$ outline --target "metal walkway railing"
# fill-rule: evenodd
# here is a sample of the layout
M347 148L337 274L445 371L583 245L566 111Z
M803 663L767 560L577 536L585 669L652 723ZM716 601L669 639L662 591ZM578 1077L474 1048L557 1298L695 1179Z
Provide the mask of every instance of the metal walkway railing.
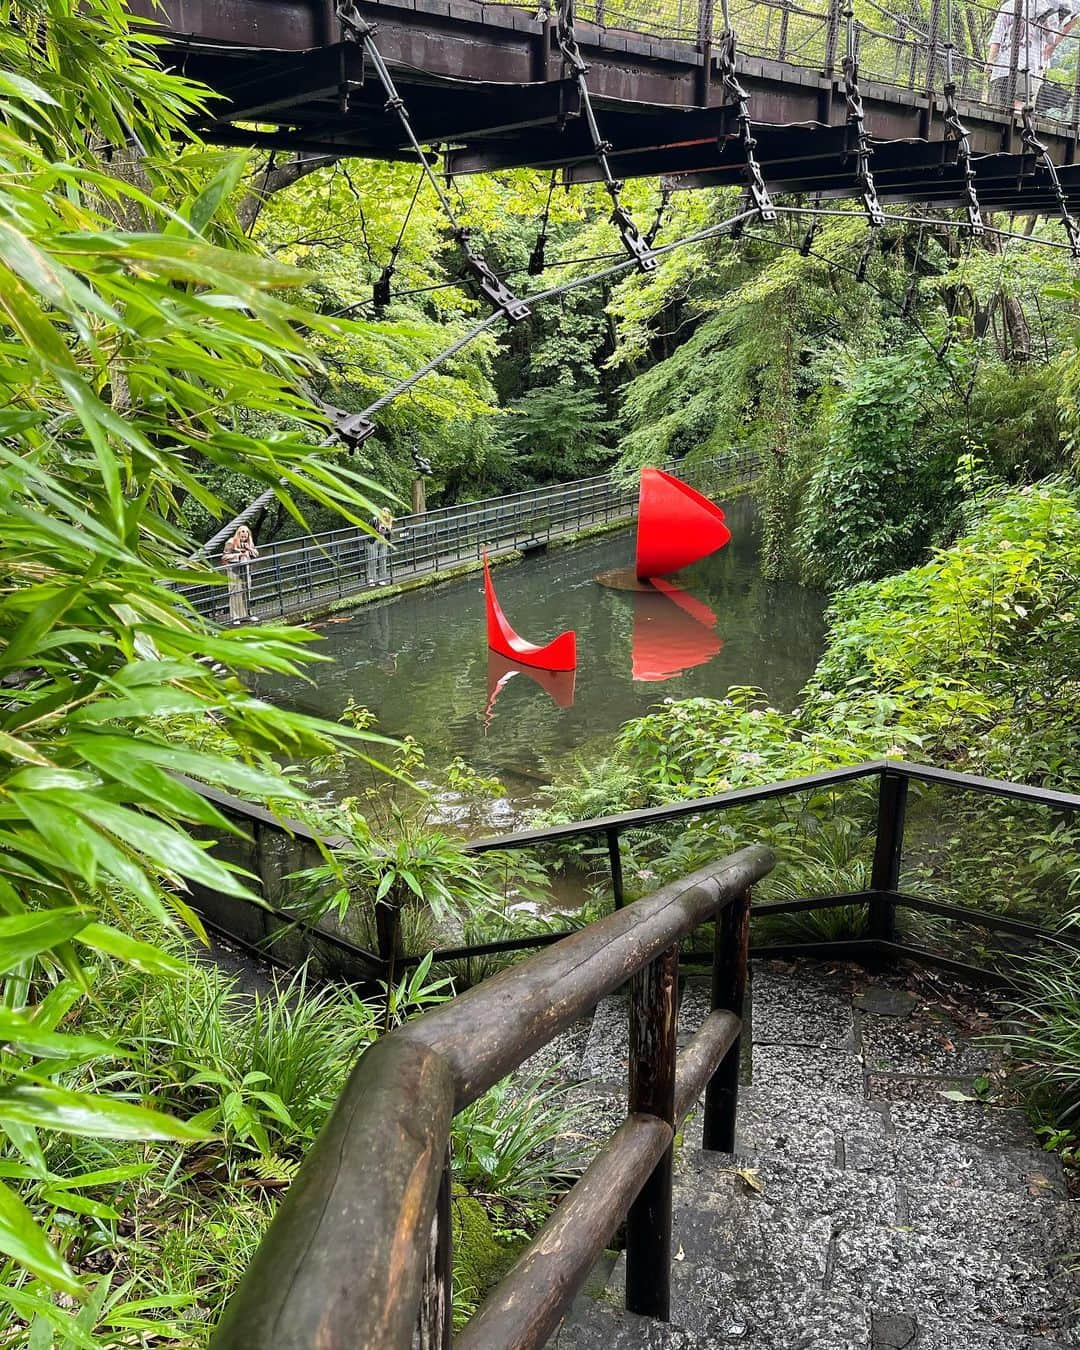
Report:
M181 588L186 599L202 616L223 623L230 619L230 587L243 587L242 606L254 621L294 616L332 601L362 594L381 584L393 584L428 575L480 557L485 547L491 554L538 544L594 526L631 519L636 511L638 484L603 475L438 509L397 519L389 549L366 531L353 527L258 546L260 558L240 568L216 567L214 579ZM757 468L757 454L743 448L691 463L662 466L702 492L710 493L746 480Z
M845 27L849 7L852 11L853 42L860 78L920 93L941 95L950 73L960 99L1008 109L1030 97L1038 116L1067 120L1075 129L1080 113L1080 72L1075 55L1080 26L1071 27L1072 4L1053 4L1046 0L855 0L731 0L727 8L740 53L829 74L840 69L845 44ZM716 0L580 0L574 8L579 19L602 27L703 44L717 41L723 32L723 6ZM992 69L988 55L995 40L1001 48Z

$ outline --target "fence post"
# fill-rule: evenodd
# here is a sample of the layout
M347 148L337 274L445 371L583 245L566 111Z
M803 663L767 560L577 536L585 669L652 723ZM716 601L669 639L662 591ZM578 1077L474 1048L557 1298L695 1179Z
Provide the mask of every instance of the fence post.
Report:
M844 0L828 0L828 4L826 24L826 42L824 74L830 79L835 75L838 45L841 22L841 11Z
M929 97L935 93L935 72L934 68L938 50L939 30L941 22L941 0L931 0L930 19L929 46L927 59L926 90Z
M400 905L396 901L384 899L376 903L375 912L377 950L386 980L384 1031L390 1029L391 1009L398 957L402 955Z
M665 1121L674 1128L674 1103L676 1056L676 1024L679 951L676 943L635 974L631 982L629 1035L630 1055L629 1113L645 1113ZM632 1205L627 1216L627 1253L626 1306L629 1312L668 1321L670 1312L673 1147L671 1143Z
M621 909L624 904L624 885L619 834L616 829L609 829L606 834L613 894L615 910Z
M869 909L869 935L878 940L893 941L895 934L895 906L885 893L898 889L908 789L907 776L886 769L881 773L875 849L872 867L871 889L874 893Z
M717 918L715 928L711 998L711 1009L729 1011L742 1018L747 990L751 891L747 889L727 906ZM728 1051L709 1083L706 1092L702 1148L709 1151L734 1152L741 1049L741 1034Z
M697 46L701 59L698 88L696 92L697 102L702 107L709 106L711 99L711 75L714 21L714 0L699 0Z
M1024 0L1015 0L1011 34L1008 81L1006 88L1006 111L1011 115L1015 110L1015 105L1018 95L1019 59L1021 28L1024 18ZM1025 43L1025 65L1029 59L1027 53L1030 48L1030 40ZM1024 36L1028 40L1029 36L1025 30ZM999 50L998 59L1002 55Z
M452 1289L452 1199L450 1161L447 1156L440 1183L429 1242L419 1316L418 1337L418 1350L451 1350L453 1314Z

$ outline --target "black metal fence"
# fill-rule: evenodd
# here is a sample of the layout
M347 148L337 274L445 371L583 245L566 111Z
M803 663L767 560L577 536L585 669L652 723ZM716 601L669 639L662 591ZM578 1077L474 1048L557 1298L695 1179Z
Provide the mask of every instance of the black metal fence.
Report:
M1080 65L1076 57L1080 25L1073 27L1071 3L1054 4L1047 0L875 0L731 0L726 12L743 56L768 59L834 76L839 71L847 48L848 13L860 79L940 96L951 78L958 98L1011 111L1015 103L1032 102L1038 116L1068 121L1074 129L1080 120ZM719 37L724 27L724 6L717 0L578 0L577 17L606 29L619 29L707 46Z
M422 577L480 557L484 547L492 554L536 545L595 526L631 519L636 512L638 484L607 474L405 516L396 520L390 547L366 531L352 527L261 545L257 561L235 568L217 567L213 579L181 588L186 599L203 616L222 623L246 615L255 621L284 618L385 585ZM699 490L710 494L750 478L758 464L757 454L744 448L689 463L669 463L661 466Z
M862 906L868 915L867 936L839 941L792 942L753 949L758 956L814 955L848 959L864 956L904 956L939 966L971 979L998 979L1001 972L963 962L946 951L932 951L900 938L896 914L903 909L929 915L947 924L1007 935L1024 945L1052 941L1080 947L1075 930L1060 933L1023 920L913 894L900 888L909 788L912 784L990 799L1017 801L1067 817L1080 809L1080 795L948 771L925 765L882 760L717 795L536 830L522 830L468 844L473 853L570 845L594 861L605 852L614 909L624 905L622 837L670 823L706 818L756 803L832 791L850 783L878 784L873 861L866 890L755 904L754 915L761 916ZM317 837L304 826L278 824L263 810L214 792L214 803L255 837L242 863L264 880L272 908L268 911L244 901L197 894L197 906L223 931L292 965L306 949L314 974L366 983L417 964L427 953L397 954L393 925L386 925L387 950L372 953L351 942L341 932L292 923L288 916L286 859L297 846L317 854ZM551 931L441 949L433 954L436 962L459 962L532 950L569 936L569 932ZM284 948L278 944L282 928L289 928Z

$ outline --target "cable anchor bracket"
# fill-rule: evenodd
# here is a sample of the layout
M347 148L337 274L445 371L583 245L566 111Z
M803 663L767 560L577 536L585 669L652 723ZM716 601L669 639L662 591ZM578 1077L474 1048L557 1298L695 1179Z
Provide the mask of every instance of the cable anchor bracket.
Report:
M716 49L716 59L723 89L735 109L740 141L743 151L747 194L762 223L774 223L779 215L770 197L755 151L757 144L749 111L749 98L737 75L735 62L736 42L734 30L727 28L719 37Z
M878 197L870 163L873 152L865 126L865 113L861 94L858 84L857 62L853 55L849 54L843 58L842 68L845 98L847 105L847 124L854 137L855 145L853 152L856 158L856 178L869 225L875 228L883 227L886 222Z
M1022 122L1021 139L1025 147L1032 152L1049 179L1056 199L1073 258L1080 259L1080 225L1070 212L1066 195L1061 183L1057 168L1050 156L1048 148L1037 136L1031 120L1032 107L1025 105L1021 113Z
M622 185L613 175L608 157L613 150L613 145L601 136L586 80L589 67L581 54L574 25L573 0L558 0L556 7L555 39L565 63L573 74L578 87L582 110L592 143L593 155L600 168L605 189L610 197L613 209L610 219L617 229L626 250L642 272L652 272L658 267L658 258L620 200Z
M966 232L969 238L981 238L985 231L976 189L976 178L968 131L962 122L955 104L956 84L951 78L943 88L944 102L943 119L946 139L955 141L957 145L957 157L964 179L965 207L967 218Z
M407 106L398 91L389 70L374 40L375 27L360 14L354 0L339 0L337 11L345 40L361 43L366 57L371 63L386 95L385 110L396 115L411 147L419 160L422 172L433 188L450 225L453 236L463 249L466 274L486 300L508 319L516 322L529 316L530 311L527 305L512 293L484 259L473 252L468 243L468 231L459 223L445 191L431 166L412 125Z
M377 431L376 424L360 412L348 412L318 399L319 407L329 423L334 434L351 449L357 449Z
M464 277L495 310L501 311L510 322L519 322L529 317L531 312L527 304L511 291L482 256L473 251L468 242L469 232L464 228L457 228L452 235L463 251Z

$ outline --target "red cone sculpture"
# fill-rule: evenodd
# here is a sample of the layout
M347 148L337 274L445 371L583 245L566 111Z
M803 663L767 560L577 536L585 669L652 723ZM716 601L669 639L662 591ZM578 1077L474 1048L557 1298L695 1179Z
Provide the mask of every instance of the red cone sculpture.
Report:
M573 630L563 633L544 646L537 646L521 638L509 624L496 597L485 552L483 556L487 623L487 638L490 649L518 663L550 671L568 671L576 668L576 636Z
M635 571L638 578L644 580L673 573L725 546L731 537L721 508L679 480L657 468L644 468L641 473Z

